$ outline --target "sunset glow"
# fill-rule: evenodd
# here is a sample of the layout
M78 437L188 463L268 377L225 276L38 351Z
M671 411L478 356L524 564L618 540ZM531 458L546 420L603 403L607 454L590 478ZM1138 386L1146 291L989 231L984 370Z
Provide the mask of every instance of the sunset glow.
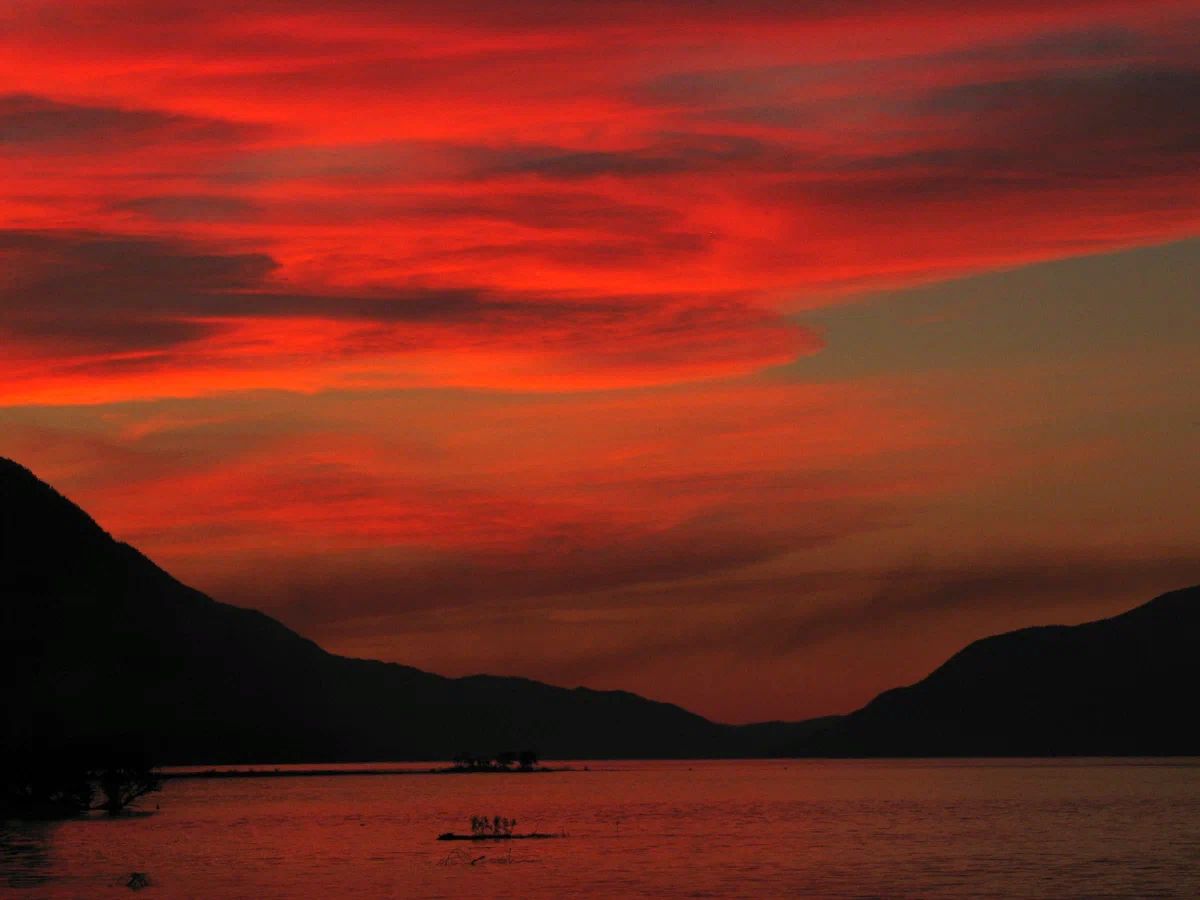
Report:
M219 599L264 610L333 652L396 661L450 675L486 672L633 691L730 723L848 712L881 690L919 678L965 642L1002 629L1101 616L1200 579L1200 362L1200 20L1193 0L782 3L775 0L514 0L508 3L273 0L15 0L0 12L0 447L179 578Z

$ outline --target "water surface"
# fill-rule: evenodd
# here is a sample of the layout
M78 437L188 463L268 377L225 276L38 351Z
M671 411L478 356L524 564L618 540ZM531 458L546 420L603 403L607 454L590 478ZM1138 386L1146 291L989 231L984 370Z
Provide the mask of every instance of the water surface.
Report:
M146 898L488 898L918 898L1034 900L1200 898L1200 760L1013 760L1009 761L767 761L587 763L589 770L526 774L330 776L175 780L149 799L148 814L112 820L99 817L54 824L0 824L0 896L57 898L131 896L122 883L133 870L147 873L151 884L137 895ZM518 830L567 832L556 840L474 844L437 842L439 832L468 832L471 815L516 817Z

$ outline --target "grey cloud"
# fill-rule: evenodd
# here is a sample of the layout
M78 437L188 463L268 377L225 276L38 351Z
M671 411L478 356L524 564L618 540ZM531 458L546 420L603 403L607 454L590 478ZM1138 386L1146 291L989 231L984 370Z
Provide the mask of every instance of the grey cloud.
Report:
M1128 190L1138 179L1190 175L1200 166L1200 70L1122 67L1076 73L1057 73L1006 82L963 85L931 91L914 103L913 114L959 123L958 147L935 144L926 149L836 161L811 170L805 178L776 184L762 195L764 202L814 203L853 210L869 209L906 216L941 203L984 202L1014 196L1088 188L1095 191ZM1177 202L1191 203L1185 194Z
M234 184L250 184L304 180L334 180L356 182L370 182L386 180L423 180L432 172L412 165L410 160L411 148L401 144L384 143L364 146L297 146L247 151L236 155L210 177L215 183ZM446 167L440 163L434 165L434 170Z
M601 228L628 233L631 229L640 232L656 232L669 226L678 219L678 213L668 208L615 202L599 194L576 193L489 193L478 197L426 197L404 204L397 209L398 214L406 212L416 218L477 218L494 220L542 230L596 229Z
M839 510L823 509L824 515L808 529L787 534L773 534L724 522L712 514L652 534L640 529L607 530L584 523L565 524L543 533L535 550L496 554L459 552L413 561L391 553L328 555L318 567L298 567L285 560L263 564L278 571L267 596L262 593L263 578L236 578L214 588L222 599L273 610L302 630L358 616L394 614L417 610L507 603L537 607L550 600L570 607L574 598L589 597L645 585L695 579L762 563L798 549L818 547L853 534L879 527L877 518L852 505ZM334 594L340 599L335 608L328 601Z
M1110 67L1078 73L1066 72L996 83L962 85L933 92L926 100L926 109L936 114L968 118L978 132L980 150L1019 167L1035 167L1052 162L1061 170L1119 175L1151 171L1162 172L1194 166L1200 150L1200 68Z
M827 124L902 111L910 104L907 97L886 94L893 81L904 91L913 72L926 74L944 67L960 78L956 69L967 63L1004 63L1011 67L1041 66L1044 71L1030 80L1055 76L1065 65L1067 74L1079 76L1074 67L1082 61L1111 67L1135 63L1143 58L1170 59L1173 55L1170 43L1162 38L1113 26L1045 32L1036 36L917 56L900 56L894 58L684 71L655 76L632 87L630 98L641 105L689 109L688 117L696 121L743 122L783 127ZM873 96L860 93L864 81L880 85L883 92ZM841 83L857 88L850 93L838 90L830 94L829 87Z
M89 377L161 372L177 362L177 358L167 346L158 352L143 353L130 357L120 356L95 358L77 362L57 363L53 364L51 369L55 375L75 375ZM98 348L106 350L111 349L129 350L122 337L112 345Z
M221 326L192 320L196 313L195 298L206 296L236 297L240 291L259 285L276 264L264 254L199 252L167 241L87 233L0 231L0 255L8 256L8 280L0 289L0 331L34 341L45 353L98 352L176 347L214 334Z
M1145 592L1145 601L1155 594L1200 581L1200 556L1169 551L1160 556L1120 559L1066 554L1057 559L1041 555L946 568L915 566L884 573L865 599L804 614L787 627L747 637L751 644L776 652L789 652L851 632L860 631L952 612L973 609L1030 610L1067 605L1102 603L1113 595Z
M208 144L236 143L263 134L261 126L157 111L63 102L31 94L7 94L0 97L0 148L25 153L35 147L44 151L96 154L110 147L169 141Z
M549 29L616 26L644 23L679 29L695 22L710 26L725 23L787 23L901 15L940 13L970 13L972 8L998 13L1032 9L1043 13L1048 3L1031 0L903 0L774 0L595 0L517 0L501 4L480 4L474 0L445 0L437 5L400 0L346 0L342 7L396 21L434 21L506 29ZM316 0L303 0L307 7L325 10ZM258 4L278 5L276 0L258 0ZM296 2L288 2L285 8L295 10Z
M330 180L357 183L414 183L431 180L463 178L478 182L527 175L558 181L583 181L600 177L645 178L719 170L734 166L768 166L777 151L755 139L736 135L696 133L662 134L644 146L621 150L587 151L562 146L533 144L498 146L419 141L350 146L298 146L246 152L229 161L224 170L211 176L217 183L254 183L297 180Z
M1115 613L1172 589L1200 582L1200 555L1170 550L1120 560L1094 554L1032 555L945 565L915 565L881 573L825 571L705 582L705 578L759 564L798 548L810 547L879 526L879 518L845 510L841 517L826 516L827 527L781 539L690 524L663 535L636 534L608 543L594 540L560 556L552 542L536 557L513 556L504 561L446 555L402 565L386 556L327 558L322 572L280 561L270 596L246 578L215 586L222 599L267 609L304 633L337 633L339 640L354 639L358 627L407 635L404 623L413 620L415 633L428 636L443 622L451 633L468 617L480 616L491 625L566 634L569 629L602 628L595 641L582 641L575 630L565 640L579 648L542 675L564 684L641 668L647 660L668 661L716 654L735 659L786 659L826 644L850 643L900 627L935 630L937 619L972 614L1001 615L1017 626L1051 620L1081 621ZM561 612L575 625L555 625L544 617ZM339 597L336 609L330 608L329 597Z
M817 64L777 65L735 69L721 69L672 72L647 79L632 87L630 98L641 105L691 108L703 111L701 118L725 119L727 109L745 106L756 106L786 103L789 108L819 109L826 105L831 109L840 109L849 99L844 97L828 100L807 99L797 102L796 97L844 77L866 74L867 64L858 62L829 62Z
M115 320L86 313L74 316L40 316L35 313L13 323L15 333L37 340L42 347L48 346L74 352L137 351L172 347L205 338L219 332L223 326L197 321L123 319Z
M599 231L625 238L636 236L648 238L672 234L681 217L677 211L666 207L618 202L599 194L580 191L503 191L491 188L471 196L437 195L421 193L358 197L351 204L341 200L272 202L258 211L265 217L279 217L291 222L309 220L325 223L369 225L380 221L439 222L459 220L476 220L509 224L540 231L581 231L592 237Z
M243 198L225 195L155 195L135 198L111 205L111 211L128 212L165 222L209 222L244 221L260 217L263 211L259 205Z
M12 255L9 283L0 289L0 328L50 344L57 340L110 349L171 346L211 334L216 324L192 324L193 320L267 316L311 316L364 323L356 338L358 349L397 350L398 335L386 325L401 323L437 323L456 326L464 334L488 338L506 337L568 350L580 343L591 347L609 331L617 337L688 332L705 339L726 329L776 327L799 335L800 330L734 296L569 296L503 293L475 287L410 286L370 294L322 295L274 290L268 278L278 264L265 253L209 250L167 240L86 233L0 231L0 251ZM597 254L642 252L641 243L632 246L596 247ZM694 246L686 236L677 250L688 253Z
M726 135L682 134L665 136L651 146L623 151L574 152L563 148L525 148L496 152L493 159L481 159L480 175L530 174L552 179L577 180L606 176L634 178L682 174L697 171L704 171L763 160L768 149L757 139Z
M1160 593L1200 582L1200 555L1167 551L1161 556L1112 560L1097 556L1030 557L949 567L916 566L865 578L862 573L819 572L747 587L741 594L751 602L746 615L736 624L680 620L681 627L669 633L647 634L642 627L621 648L592 653L583 652L570 664L560 667L558 678L571 682L640 666L645 659L680 658L715 653L755 659L794 656L822 644L856 640L901 625L925 628L932 617L974 612L1007 613L1015 623L1041 621L1050 611L1073 611L1063 619L1077 621L1100 617L1149 600ZM709 600L703 588L687 591L671 586L656 602L680 605ZM845 599L832 604L812 597L840 593ZM781 598L792 598L790 611L780 612ZM755 596L769 600L755 609Z
M1149 49L1157 49L1160 42L1148 35L1128 28L1111 25L1099 25L1091 27L1054 31L1019 40L974 47L935 57L955 61L1028 61L1032 62L1095 61L1111 62L1115 59L1134 56Z
M76 300L90 296L125 297L136 304L136 293L159 289L240 290L258 286L278 264L264 253L206 252L174 241L85 232L31 231L0 231L0 251L10 252L21 260L21 271L17 273L18 291L37 290L43 294L42 302L54 303L56 289Z

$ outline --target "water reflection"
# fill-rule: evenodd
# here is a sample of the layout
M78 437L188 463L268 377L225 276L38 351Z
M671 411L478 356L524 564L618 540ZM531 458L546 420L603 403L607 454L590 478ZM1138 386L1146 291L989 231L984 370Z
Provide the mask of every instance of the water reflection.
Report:
M52 881L51 867L51 848L53 832L57 828L57 823L8 821L0 823L0 871L4 875L8 888L36 887Z
M631 896L670 900L701 896L745 900L920 898L924 900L1142 900L1147 897L1200 898L1200 768L1194 760L1169 765L1132 762L807 761L803 764L764 761L596 763L542 776L339 776L185 779L169 782L160 810L144 816L84 817L54 823L0 824L0 897L36 900L128 896L132 872L146 873L154 900L226 900L231 897L329 900L352 894L362 900L447 900L501 897L528 900L618 900ZM521 829L566 834L564 839L468 848L450 857L438 834L465 829L481 813L516 818Z

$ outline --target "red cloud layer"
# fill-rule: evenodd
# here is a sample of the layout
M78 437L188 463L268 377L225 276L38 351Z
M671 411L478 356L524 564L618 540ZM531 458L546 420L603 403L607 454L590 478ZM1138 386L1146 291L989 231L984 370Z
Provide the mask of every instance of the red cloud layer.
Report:
M346 3L333 18L313 5L259 1L247 4L25 3L0 14L0 156L13 189L0 202L12 256L4 263L4 403L95 402L128 396L185 395L250 388L444 384L553 390L651 384L744 374L818 348L817 340L779 318L787 310L826 302L849 291L1185 235L1200 222L1199 28L1186 3L873 4L869 7L765 3L440 4ZM63 296L80 323L62 324Z

